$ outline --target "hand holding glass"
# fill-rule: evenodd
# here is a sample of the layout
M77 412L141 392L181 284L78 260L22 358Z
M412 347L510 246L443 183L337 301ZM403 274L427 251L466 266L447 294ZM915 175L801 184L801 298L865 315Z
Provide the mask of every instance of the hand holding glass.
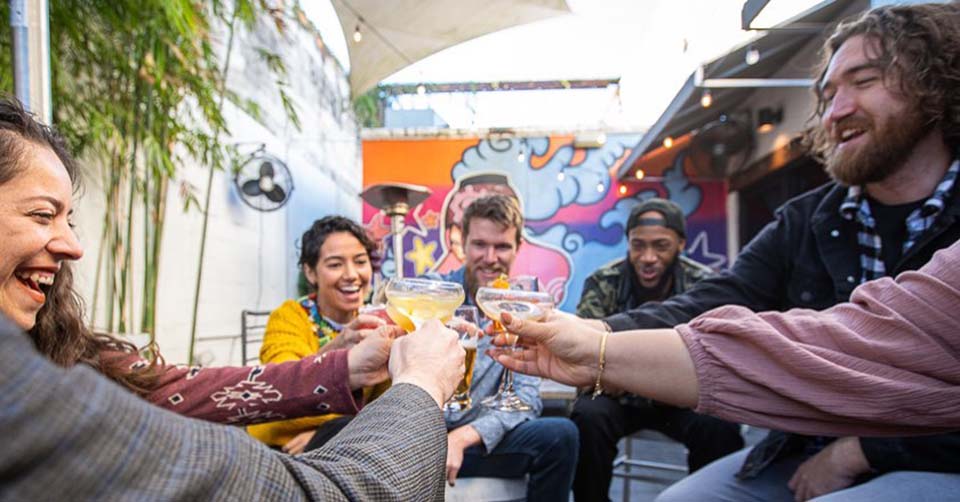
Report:
M498 322L494 326L504 333L509 344L514 347L518 337L505 331L499 321L503 312L507 312L518 319L543 321L553 308L553 298L549 293L543 292L487 288L480 288L476 295L476 302L483 311L490 319ZM504 382L497 394L484 400L482 405L503 411L527 411L533 409L514 392L512 371L506 370L504 376Z

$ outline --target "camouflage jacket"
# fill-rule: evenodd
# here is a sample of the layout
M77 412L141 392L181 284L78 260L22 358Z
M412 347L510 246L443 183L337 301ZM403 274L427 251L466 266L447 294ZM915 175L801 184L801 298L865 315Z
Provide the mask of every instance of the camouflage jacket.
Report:
M585 281L581 298L577 308L577 315L586 318L600 319L638 307L641 302L638 293L639 285L630 262L625 258L606 265L595 272ZM678 259L678 266L674 268L673 288L668 297L685 292L692 284L713 274L713 270L706 266L681 255Z

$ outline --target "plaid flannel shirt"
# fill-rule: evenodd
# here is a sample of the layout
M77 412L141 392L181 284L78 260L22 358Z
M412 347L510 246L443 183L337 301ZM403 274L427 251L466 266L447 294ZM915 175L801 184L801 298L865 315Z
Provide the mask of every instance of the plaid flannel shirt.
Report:
M851 221L855 219L859 223L858 244L860 248L861 276L860 283L886 276L887 272L881 255L882 245L881 238L876 229L876 222L871 213L869 203L863 192L863 186L851 186L844 201L840 207L840 213L843 218ZM946 197L952 190L960 168L960 160L955 160L951 165L931 196L918 208L909 214L906 220L907 238L903 244L902 252L906 253L919 239L922 234L930 227L944 208Z

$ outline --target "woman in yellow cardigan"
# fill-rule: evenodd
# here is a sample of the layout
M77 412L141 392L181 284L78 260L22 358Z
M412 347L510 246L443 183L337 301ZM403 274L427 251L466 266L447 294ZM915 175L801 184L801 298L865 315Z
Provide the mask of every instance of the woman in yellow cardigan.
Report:
M267 324L260 354L261 363L275 363L294 360L335 349L348 348L361 341L361 330L378 327L385 336L395 336L403 332L395 326L385 326L384 320L371 316L357 316L359 310L368 291L373 270L371 260L375 245L356 222L340 216L328 216L316 221L302 236L299 264L313 292L298 300L288 300L272 312ZM352 417L333 414L322 414L324 410L317 410L322 415L249 426L247 431L262 442L281 448L287 453L296 454L320 447L346 425ZM363 398L368 402L390 387L388 381L373 388L364 389ZM316 392L326 392L319 387Z

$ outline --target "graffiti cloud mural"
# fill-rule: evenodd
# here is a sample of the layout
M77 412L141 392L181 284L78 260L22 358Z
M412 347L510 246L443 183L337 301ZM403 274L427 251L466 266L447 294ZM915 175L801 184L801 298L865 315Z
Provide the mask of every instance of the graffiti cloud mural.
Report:
M388 219L376 208L365 204L363 217L366 228L383 246L383 274L392 276L399 263L406 275L419 275L430 271L447 272L463 266L462 217L465 208L477 198L494 192L516 197L527 221L513 274L536 275L565 311L574 311L585 279L598 268L626 255L624 224L632 207L643 199L656 196L671 199L683 208L688 218L687 256L719 269L726 265L725 186L722 181L693 179L682 155L657 172L649 172L643 182L617 183L615 174L640 137L636 134L612 134L601 148L575 149L572 136L461 138L417 138L364 140L364 185L392 182L414 183L427 186L433 194L408 214L402 234L404 252L399 260L393 254Z

